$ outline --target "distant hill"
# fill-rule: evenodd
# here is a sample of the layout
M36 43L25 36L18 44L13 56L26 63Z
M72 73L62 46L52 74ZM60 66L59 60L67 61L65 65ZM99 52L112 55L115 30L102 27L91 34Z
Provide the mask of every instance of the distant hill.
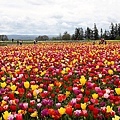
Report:
M33 40L40 35L7 35L8 39L11 40L11 39L18 40L18 39L25 40ZM48 35L49 39L53 38L51 37L56 37L58 35Z
M37 37L39 36L37 35L7 35L7 36L9 40L13 39L18 40L18 39L25 40L33 40Z

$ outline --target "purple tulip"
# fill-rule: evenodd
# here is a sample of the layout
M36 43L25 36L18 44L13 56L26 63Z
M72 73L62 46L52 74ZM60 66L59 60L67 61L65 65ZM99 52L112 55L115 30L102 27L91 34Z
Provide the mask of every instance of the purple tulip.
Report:
M41 117L45 117L48 116L48 109L43 109L41 112Z

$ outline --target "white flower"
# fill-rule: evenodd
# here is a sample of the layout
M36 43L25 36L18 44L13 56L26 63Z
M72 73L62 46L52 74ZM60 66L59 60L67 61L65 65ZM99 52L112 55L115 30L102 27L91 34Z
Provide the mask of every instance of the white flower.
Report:
M104 98L108 98L109 96L109 94L105 93L104 96Z
M106 93L109 94L110 93L110 89L105 89Z
M102 78L102 74L98 74L99 78Z

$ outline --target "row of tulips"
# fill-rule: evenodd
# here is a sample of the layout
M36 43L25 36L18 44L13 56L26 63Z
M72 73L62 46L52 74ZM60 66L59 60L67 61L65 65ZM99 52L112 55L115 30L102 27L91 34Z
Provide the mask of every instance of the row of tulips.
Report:
M3 120L61 120L91 120L95 119L100 120L110 119L115 120L120 120L120 110L120 43L112 43L112 42L107 45L91 45L91 43L77 43L46 43L35 45L31 45L15 46L15 45L0 47L0 111L0 119Z

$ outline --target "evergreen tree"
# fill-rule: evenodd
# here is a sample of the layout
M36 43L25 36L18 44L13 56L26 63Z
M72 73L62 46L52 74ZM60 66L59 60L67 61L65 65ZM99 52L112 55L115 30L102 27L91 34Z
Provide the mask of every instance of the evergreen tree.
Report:
M84 36L84 33L83 28L76 28L75 31L75 39L78 40L83 40Z
M106 40L110 39L110 35L109 31L104 30L106 31L104 32L103 36Z
M85 37L86 39L90 39L91 34L91 30L88 26L87 29L85 32Z
M115 39L118 35L118 25L116 23L115 28Z
M103 36L103 31L101 27L101 39Z
M94 28L93 32L94 36L93 36L96 41L99 37L98 32L98 28L97 30L96 24L94 24Z
M118 36L120 36L120 22L118 25Z
M79 29L80 28L76 28L75 31L75 40L79 40L79 34L80 36Z
M115 31L114 24L112 22L110 28L111 28L110 31L110 39L113 40L115 39Z
M92 30L90 30L90 39L93 40L94 40L94 31Z

